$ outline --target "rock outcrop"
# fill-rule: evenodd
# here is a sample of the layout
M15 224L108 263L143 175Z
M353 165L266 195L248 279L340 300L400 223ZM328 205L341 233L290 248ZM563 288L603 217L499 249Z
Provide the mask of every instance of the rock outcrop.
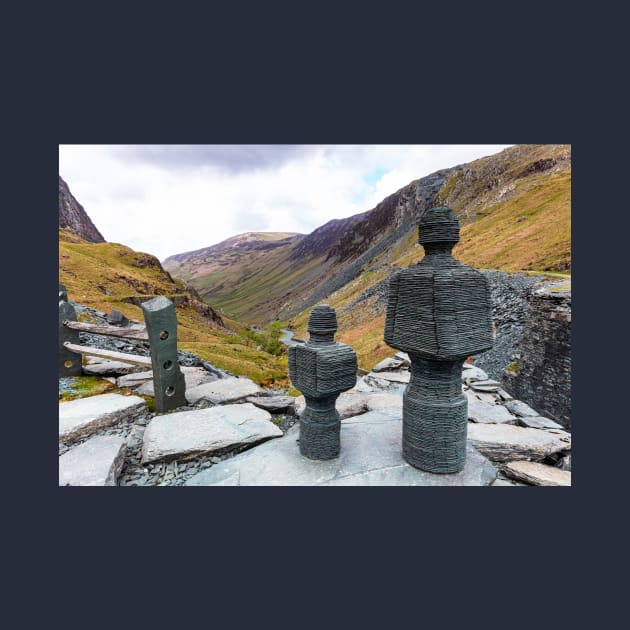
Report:
M64 180L59 175L59 195L58 200L59 222L59 228L66 230L79 236L86 241L96 243L105 242L104 238L93 223L81 204L77 201L70 191L68 186Z
M560 285L552 285L540 288L532 292L527 320L520 345L519 357L503 371L503 381L507 390L515 397L519 398L567 428L571 426L571 282Z

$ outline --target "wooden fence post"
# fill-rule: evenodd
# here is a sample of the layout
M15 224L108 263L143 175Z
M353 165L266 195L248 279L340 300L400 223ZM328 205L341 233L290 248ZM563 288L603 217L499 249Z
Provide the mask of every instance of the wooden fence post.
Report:
M59 377L81 376L82 372L82 356L69 351L63 344L67 342L79 344L79 332L68 328L63 324L64 320L76 321L76 312L74 308L67 300L67 291L65 286L60 284L59 287L59 330L58 334L59 344L59 357L58 361Z
M186 405L185 390L185 381L177 360L177 320L174 305L169 299L163 296L159 296L142 304L142 308L149 340L153 374L155 412L162 413Z

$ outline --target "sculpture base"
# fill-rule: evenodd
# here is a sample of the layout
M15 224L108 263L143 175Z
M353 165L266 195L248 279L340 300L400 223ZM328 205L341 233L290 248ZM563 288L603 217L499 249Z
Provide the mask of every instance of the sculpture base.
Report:
M403 458L412 466L429 472L446 474L460 472L465 467L468 406L467 401L461 390L461 376L463 360L453 361L434 361L410 354L412 366L410 382L403 396Z
M300 453L307 458L315 460L329 460L338 457L340 450L340 432L341 424L340 417L335 408L335 402L338 395L324 399L312 399L305 396L306 406L299 420L300 427L299 446Z

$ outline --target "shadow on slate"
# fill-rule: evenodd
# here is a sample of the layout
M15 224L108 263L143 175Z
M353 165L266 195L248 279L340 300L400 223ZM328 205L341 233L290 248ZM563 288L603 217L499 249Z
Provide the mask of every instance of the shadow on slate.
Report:
M309 340L306 344L289 347L289 376L294 386L304 394L306 406L300 417L300 429L299 446L301 454L310 459L327 460L338 457L340 449L340 417L335 407L336 400L341 393L352 388L356 384L357 358L353 349L345 344L334 341L334 335L337 329L337 322L335 309L326 304L316 306L311 312L308 325Z
M159 296L146 302L141 305L143 312L149 340L153 372L154 394L154 403L156 412L163 413L188 404L185 397L185 381L177 360L177 320L174 305L169 299L163 296Z
M465 466L467 427L467 400L461 389L462 362L469 356L483 352L493 346L490 293L486 278L478 271L462 264L452 257L452 249L459 240L459 223L451 208L435 207L426 211L419 223L419 243L425 248L425 257L417 264L394 273L390 280L384 339L391 346L408 353L411 361L411 379L403 397L403 457L412 466L429 472L450 473L461 471Z

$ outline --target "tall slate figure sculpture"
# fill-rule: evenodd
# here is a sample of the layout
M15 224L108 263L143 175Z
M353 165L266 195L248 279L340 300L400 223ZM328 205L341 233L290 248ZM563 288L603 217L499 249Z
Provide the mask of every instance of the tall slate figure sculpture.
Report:
M154 395L155 408L158 413L162 413L186 405L185 390L185 381L177 360L177 320L174 305L169 299L163 296L159 296L142 304L142 308L149 339L153 371Z
M451 256L452 249L459 240L459 223L451 208L435 207L426 211L419 223L419 242L425 248L425 256L420 263L394 273L390 280L384 339L388 344L409 354L411 362L411 378L403 397L403 457L412 466L434 473L453 473L461 471L465 464L467 425L467 398L462 394L461 382L462 364L467 357L487 350L493 346L490 294L486 279L480 272L462 264Z
M294 386L304 394L306 406L300 418L300 432L299 445L301 454L310 459L323 460L333 459L339 455L340 447L340 417L335 407L336 400L342 392L352 388L356 384L357 358L353 349L345 344L334 341L334 335L337 329L337 322L335 309L326 304L316 306L311 312L308 323L309 341L303 345L289 347L289 376Z

